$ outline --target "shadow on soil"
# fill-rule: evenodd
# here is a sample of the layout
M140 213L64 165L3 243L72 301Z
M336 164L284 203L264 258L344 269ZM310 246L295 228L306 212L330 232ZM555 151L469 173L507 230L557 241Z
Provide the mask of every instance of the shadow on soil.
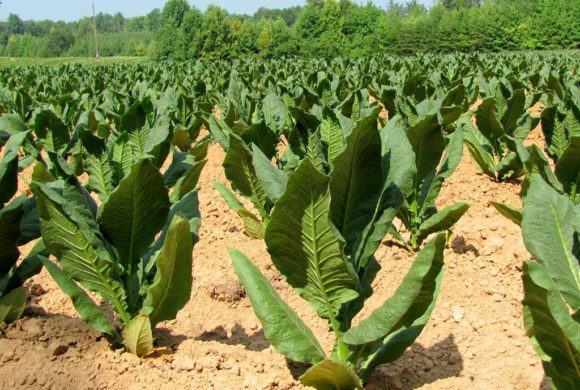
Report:
M403 244L398 241L390 239L389 239L385 241L384 245L388 246L389 247L395 247L403 250L407 250L407 247Z
M228 345L243 345L247 350L254 351L261 351L267 349L270 345L267 339L266 339L262 330L260 330L250 335L246 331L241 325L237 324L231 328L230 332L231 336L229 336L227 331L224 327L219 326L210 331L207 331L196 337L195 340L202 341L216 341Z
M365 387L368 390L378 390L397 389L408 390L417 389L424 385L446 378L455 377L459 375L463 369L463 359L460 354L456 343L451 333L448 337L427 349L418 343L413 344L403 355L403 356L394 363L379 366Z
M174 352L183 341L187 340L187 336L172 333L169 329L165 328L157 328L154 330L155 342L155 346L165 347L170 347Z

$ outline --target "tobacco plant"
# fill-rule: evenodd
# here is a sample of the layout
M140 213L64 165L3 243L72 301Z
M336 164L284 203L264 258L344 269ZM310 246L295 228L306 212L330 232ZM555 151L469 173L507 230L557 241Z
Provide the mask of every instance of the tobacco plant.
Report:
M542 360L545 373L555 389L573 389L580 388L580 323L578 315L580 307L580 206L573 204L568 197L558 193L538 175L534 175L526 198L523 212L522 229L525 245L536 260L525 261L523 277L524 291L524 325L535 349Z
M564 152L571 142L573 137L580 137L580 109L577 102L570 102L570 107L567 109L562 109L558 106L547 107L542 113L542 117L541 122L546 141L546 151L551 158L556 161L562 156Z
M528 113L528 109L538 100L538 95L526 95L525 89L515 89L507 99L500 91L493 97L488 97L483 100L477 109L475 116L477 127L468 122L464 126L464 139L472 158L483 173L498 181L518 178L524 174L523 162L517 152L517 145L521 144L538 124L540 118L534 118Z
M16 264L21 254L19 247L39 237L38 216L35 209L36 205L34 198L22 195L14 197L18 189L18 174L27 161L19 159L19 153L22 145L29 137L30 133L26 131L11 135L5 145L4 154L0 162L0 322L13 322L20 318L26 306L27 300L27 294L22 285L26 280L40 271L42 266L38 255L46 255L42 241L38 242L26 257L18 264Z
M525 177L522 182L520 195L521 199L525 199L529 190L531 180L534 175L538 175L557 192L568 197L573 204L580 204L580 137L572 137L568 145L561 154L559 159L555 162L555 170L553 171L546 157L540 148L533 144L529 149L522 146L518 146L518 152L524 164ZM522 210L512 206L496 202L490 202L502 215L518 225L521 225L522 215Z
M418 250L426 238L431 234L451 229L470 207L467 203L459 202L440 210L436 208L435 204L445 180L449 178L460 163L463 153L463 136L462 127L455 128L451 134L445 135L443 130L452 124L439 120L437 112L424 117L408 128L406 132L414 153L414 160L415 174L413 178L413 184L403 203L399 208L397 216L410 234L409 240L405 240L393 225L390 233L412 251ZM402 126L398 117L394 117L386 126Z
M189 300L191 289L192 246L199 227L197 192L189 192L171 201L163 176L150 159L144 158L132 165L129 172L98 206L71 171L62 181L48 182L33 182L32 188L38 199L41 233L47 249L58 262L43 258L42 262L64 293L70 296L81 318L98 331L109 335L114 342L122 342L129 351L139 356L150 353L153 348L153 329L158 322L174 319L177 313ZM111 318L86 294L85 289L100 296L114 311L115 317ZM116 320L121 323L122 332L117 331Z
M241 252L230 250L234 267L263 326L265 335L276 349L290 359L314 365L301 377L302 384L320 389L360 389L378 365L396 360L421 332L433 309L444 273L443 260L445 236L441 234L433 238L418 256L396 293L355 327L351 321L362 310L365 300L373 296L372 283L381 267L374 255L388 231L405 194L411 188L414 172L413 151L403 130L395 125L377 130L377 121L360 121L347 139L345 150L335 158L330 176L320 172L309 157L305 158L290 176L282 195L276 203L265 233L265 239L273 264L300 296L308 302L320 317L327 320L336 338L335 346L329 355L324 351L309 328L281 298L264 275Z
M555 161L559 159L570 143L572 137L580 137L580 88L572 81L567 82L561 81L550 72L548 79L547 98L548 105L542 112L541 118L542 130L546 141L546 145L545 149L548 155Z
M258 215L245 208L234 194L225 186L217 182L213 185L232 209L240 216L245 226L245 234L253 238L262 239L274 204L284 191L288 176L296 167L301 160L307 157L311 158L318 168L324 171L329 171L335 158L345 147L345 136L355 127L355 122L345 117L342 121L350 121L349 125L342 126L338 119L341 114L330 109L317 106L313 109L316 115L294 107L290 109L293 126L286 132L288 139L288 147L282 155L278 154L277 149L281 133L275 133L273 129L283 133L288 120L283 114L284 104L274 96L269 95L264 101L262 115L266 118L275 118L267 121L261 120L247 128L239 135L229 128L223 135L215 128L212 133L227 152L223 164L225 174L232 187L237 193L250 200ZM356 114L363 115L357 122L377 120L378 110ZM276 164L270 164L273 159Z

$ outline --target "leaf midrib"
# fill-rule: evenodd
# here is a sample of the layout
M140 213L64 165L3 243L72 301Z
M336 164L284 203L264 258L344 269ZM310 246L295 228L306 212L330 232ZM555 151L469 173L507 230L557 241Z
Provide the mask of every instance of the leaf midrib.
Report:
M577 275L574 271L573 260L571 255L567 249L565 244L566 240L565 240L563 235L560 221L557 211L552 202L550 202L549 205L551 211L554 217L556 226L556 230L560 240L561 248L564 253L570 270L576 284L578 290L580 290L580 275ZM550 196L547 193L546 196Z

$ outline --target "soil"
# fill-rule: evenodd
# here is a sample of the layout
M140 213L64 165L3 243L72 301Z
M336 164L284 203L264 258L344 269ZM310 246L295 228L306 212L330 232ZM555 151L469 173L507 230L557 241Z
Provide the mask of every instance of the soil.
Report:
M11 325L0 325L0 389L304 389L297 379L307 367L285 360L267 341L230 263L227 248L234 247L242 251L257 264L281 294L313 330L328 351L334 339L327 332L328 328L282 279L272 266L263 243L244 236L242 223L211 186L212 180L227 183L222 167L224 152L217 144L209 148L209 161L201 176L199 193L202 218L201 241L194 247L193 286L191 300L174 320L160 324L155 332L157 350L154 356L142 359L111 346L107 340L80 320L69 299L56 286L45 271L27 282L26 286L32 297L24 318ZM495 200L520 207L519 183L497 183L478 173L466 150L461 164L455 173L445 184L440 197L441 207L460 201L472 203L471 208L454 229L445 257L448 269L437 305L427 326L414 345L394 364L379 366L366 389L547 389L541 363L524 332L521 301L523 297L521 281L522 262L530 257L523 244L519 228L498 214L488 203ZM411 265L413 256L387 238L376 254L382 269L374 284L375 293L357 319L365 317L393 293ZM537 129L530 138L541 140L541 134Z

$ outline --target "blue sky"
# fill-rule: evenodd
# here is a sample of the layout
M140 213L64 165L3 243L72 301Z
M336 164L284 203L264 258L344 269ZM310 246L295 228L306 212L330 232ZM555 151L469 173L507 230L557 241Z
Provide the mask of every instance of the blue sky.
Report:
M22 19L29 19L42 20L46 19L72 21L91 14L91 0L1 0L0 13L0 20L5 20L10 13L18 14ZM209 3L217 4L233 13L252 13L260 7L279 8L305 4L306 0L278 0L274 1L256 0L189 0L189 3L204 11ZM163 7L166 0L94 0L97 12L112 13L120 12L126 16L139 16L147 14L151 9ZM387 5L387 0L375 0L375 4L382 6ZM434 0L419 0L424 4L431 5Z

